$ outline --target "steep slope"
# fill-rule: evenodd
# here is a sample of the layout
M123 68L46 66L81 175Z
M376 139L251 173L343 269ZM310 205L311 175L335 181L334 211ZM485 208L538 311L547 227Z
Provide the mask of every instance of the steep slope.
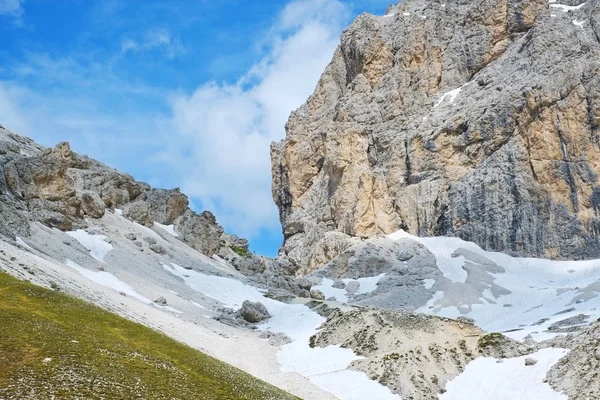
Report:
M543 0L460 0L455 2L408 0L390 8L384 17L363 14L342 34L341 43L310 99L288 119L285 141L272 145L273 196L279 208L285 241L280 253L306 274L347 247L347 236L369 237L402 229L419 236L448 235L475 242L485 249L523 256L578 259L600 257L599 229L600 191L598 187L600 106L600 8L597 0L570 1L565 5Z
M217 360L203 354L147 327L129 321L72 297L18 280L0 272L0 360L0 399L94 398L195 399L293 399L294 397Z

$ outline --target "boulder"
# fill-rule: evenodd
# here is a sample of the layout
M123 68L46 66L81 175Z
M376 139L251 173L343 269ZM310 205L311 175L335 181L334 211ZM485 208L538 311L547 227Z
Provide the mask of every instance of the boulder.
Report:
M317 300L325 300L325 296L322 291L321 291L317 289L311 289L310 292L310 298Z
M267 319L271 317L266 307L262 303L258 302L252 302L248 300L244 301L240 310L240 314L247 322L256 323L260 322Z
M78 195L81 202L81 208L85 215L87 215L93 218L100 218L104 215L105 211L105 204L97 193L92 191L87 190L82 192Z
M360 282L359 282L355 280L348 282L346 285L346 291L350 294L355 294L359 291L360 287Z

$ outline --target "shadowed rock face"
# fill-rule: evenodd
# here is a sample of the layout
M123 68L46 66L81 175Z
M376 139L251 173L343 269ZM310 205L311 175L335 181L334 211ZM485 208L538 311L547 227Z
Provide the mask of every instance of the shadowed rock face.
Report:
M461 0L453 2L409 0L389 8L385 16L362 15L342 34L341 43L309 100L291 115L286 126L286 139L272 145L273 196L279 208L285 241L280 253L305 273L348 248L348 236L369 237L402 229L418 235L449 235L476 242L484 248L516 255L574 259L600 257L600 188L597 181L600 168L600 9L598 0L590 0L577 10L565 12L541 0Z

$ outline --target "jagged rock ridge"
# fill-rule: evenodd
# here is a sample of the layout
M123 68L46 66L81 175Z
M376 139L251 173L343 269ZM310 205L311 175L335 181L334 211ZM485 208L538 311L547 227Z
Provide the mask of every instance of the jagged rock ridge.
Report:
M340 44L310 99L289 117L286 140L272 145L273 196L279 208L285 241L280 254L306 273L337 255L347 247L347 236L368 237L404 229L417 235L451 235L475 242L484 248L524 256L580 259L600 256L600 188L597 181L600 170L600 10L597 0L567 1L569 8L542 0L485 0L452 2L409 0L389 8L385 16L362 15L343 33Z
M173 224L175 230L188 245L210 256L218 252L225 240L247 251L248 241L226 234L211 212L205 211L199 215L188 207L188 198L177 189L169 190L151 188L148 184L136 181L129 175L117 171L86 156L81 156L71 151L69 144L64 142L51 149L38 145L30 139L16 135L0 126L0 210L3 217L0 221L0 235L13 241L15 235L29 236L29 222L36 221L65 231L87 227L85 217L101 218L107 209L122 209L125 216L145 226L152 226L155 222L167 225Z

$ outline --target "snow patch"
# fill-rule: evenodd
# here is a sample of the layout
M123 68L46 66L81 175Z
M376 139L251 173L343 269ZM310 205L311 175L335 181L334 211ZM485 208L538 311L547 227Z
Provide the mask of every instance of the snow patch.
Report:
M372 381L363 373L351 370L345 370L323 375L311 376L309 380L319 386L333 393L349 393L342 398L345 400L362 400L367 399L390 400L400 400L399 396L392 393L387 387L380 385L369 385Z
M400 399L400 397L392 394L389 390L378 383L369 379L366 374L359 372L350 374L355 382L360 382L362 397L356 397L356 388L349 382L341 384L341 377L345 380L348 375L338 373L348 368L351 362L360 359L352 350L342 348L338 345L324 348L310 348L309 343L310 337L315 334L326 319L302 304L286 304L264 297L258 289L231 278L208 275L195 271L187 270L176 264L161 264L165 270L180 278L191 288L222 303L227 307L235 309L239 308L245 300L260 302L265 305L272 317L257 327L262 330L284 333L291 339L291 343L281 346L276 358L282 372L296 372L308 378L317 385L343 399ZM380 393L388 393L388 397L382 397Z
M485 357L478 358L468 364L460 375L447 383L445 393L438 395L438 400L510 400L517 399L540 400L567 400L566 396L553 390L548 383L544 382L546 374L554 364L569 351L563 349L547 348L527 356L505 359L500 362L493 358ZM532 358L538 361L533 366L525 366L525 358Z
M437 101L433 108L434 108L438 107L441 103L447 100L451 105L455 100L456 98L464 87L464 84L463 86L445 93L440 96Z
M587 21L584 21L572 20L573 24L583 29L583 24Z
M155 220L154 225L165 231L171 235L175 237L177 237L180 235L174 230L174 226L173 224L169 225L165 225L157 222Z
M115 208L115 214L122 216L123 216L123 211L124 210L120 209Z
M484 251L474 243L464 241L458 238L440 237L418 238L401 230L388 236L394 240L408 238L424 244L435 256L438 269L450 282L440 281L440 287L426 305L420 308L420 312L451 318L463 315L474 319L477 325L488 331L501 332L514 339L521 340L530 335L536 340L550 339L560 333L547 330L552 325L565 319L583 314L588 317L587 322L600 318L600 260L564 261L512 257L502 253ZM473 304L459 304L461 293L474 293L480 292L479 298L475 298ZM465 262L470 262L477 272L467 281L469 276L465 268ZM491 285L478 279L481 272L491 277ZM477 257L482 259L483 264L477 265ZM466 260L470 253L474 259Z
M105 235L92 235L82 229L74 231L66 232L67 234L75 239L89 251L91 256L95 259L101 262L104 262L104 258L113 248L113 246L105 241L106 237Z
M19 246L24 248L32 252L35 250L31 247L25 242L24 242L22 238L18 236L16 236L16 242Z
M426 289L431 289L435 283L436 281L433 279L423 279L423 284Z
M411 14L408 12L404 12L403 14L404 16L408 16Z
M577 10L582 8L586 3L586 2L583 3L577 6L571 6L567 5L559 4L554 3L550 4L550 7L559 9L563 11L563 12L567 12Z
M333 288L334 280L324 277L321 283L313 286L313 288L322 291L326 298L333 297L338 301L344 303L348 302L348 293L345 289ZM346 284L352 281L358 281L360 284L359 289L355 294L358 295L370 293L376 290L378 282L385 276L385 273L372 277L353 279L341 279Z
M86 278L98 284L115 290L115 291L124 293L129 297L131 297L141 301L147 304L152 304L151 300L137 293L133 288L110 273L103 271L93 271L82 267L76 263L70 260L66 260L65 265L75 270Z

